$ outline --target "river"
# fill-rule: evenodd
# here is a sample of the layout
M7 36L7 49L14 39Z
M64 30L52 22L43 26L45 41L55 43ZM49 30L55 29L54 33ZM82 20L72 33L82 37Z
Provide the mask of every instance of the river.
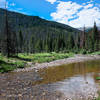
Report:
M38 70L34 70L27 72L13 72L2 74L0 74L0 100L92 100L94 97L94 99L98 96L98 92L100 89L100 80L96 80L96 77L100 77L100 60L91 60L93 61L88 61L75 63L53 67L46 68Z

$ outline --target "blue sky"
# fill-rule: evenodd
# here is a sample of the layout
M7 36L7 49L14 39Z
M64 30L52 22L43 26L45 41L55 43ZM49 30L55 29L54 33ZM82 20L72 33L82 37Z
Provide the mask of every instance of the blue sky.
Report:
M39 16L45 19L50 20L51 20L66 24L76 28L81 27L83 27L85 25L87 27L92 27L94 22L95 21L96 21L98 26L100 26L100 0L7 0L7 5L9 10L18 12L26 14L35 16ZM5 0L0 0L0 8L4 8L4 4Z

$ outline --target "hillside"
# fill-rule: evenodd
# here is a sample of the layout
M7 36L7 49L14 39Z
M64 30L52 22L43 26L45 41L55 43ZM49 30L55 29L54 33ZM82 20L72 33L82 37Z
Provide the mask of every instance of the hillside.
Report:
M19 25L26 30L29 28L30 28L30 32L31 34L31 29L35 27L42 27L42 29L47 30L45 29L50 28L49 32L51 30L56 30L54 31L59 30L63 30L64 31L65 30L67 32L78 32L78 30L67 25L61 24L56 22L50 21L48 21L37 16L30 16L14 12L8 11L8 18L10 27L14 29L15 31L15 28L18 32L19 28ZM0 21L1 25L5 24L4 23L5 17L4 18L5 14L5 10L4 9L0 9ZM0 30L1 28L2 26L0 26ZM44 34L47 33L46 31Z
M8 26L10 30L12 33L13 34L17 33L16 34L18 42L19 45L20 43L20 42L19 38L21 37L23 38L23 48L25 49L24 47L27 46L28 46L27 48L29 49L29 46L27 45L31 44L29 43L34 41L31 39L34 39L35 44L33 43L32 45L36 45L37 43L37 45L41 42L46 42L47 37L52 38L52 40L54 40L62 36L59 35L61 35L67 39L68 34L72 34L75 35L80 32L80 31L67 25L66 25L59 23L51 21L46 20L41 18L37 16L30 16L14 12L9 11L7 12L8 18ZM0 9L0 33L1 37L0 41L4 36L1 36L4 34L5 18L5 11L4 9ZM39 47L35 46L33 47L37 48ZM22 36L19 35L23 34L22 35Z

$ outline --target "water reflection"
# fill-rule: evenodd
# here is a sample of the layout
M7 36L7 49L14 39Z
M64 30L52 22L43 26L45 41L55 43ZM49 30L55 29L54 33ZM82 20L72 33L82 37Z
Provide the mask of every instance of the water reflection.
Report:
M44 72L42 73L45 73L40 75L43 77L43 81L42 79L41 84L43 84L52 83L52 87L56 89L55 90L59 91L64 94L67 98L70 98L74 100L91 100L91 98L94 98L98 96L97 92L99 91L97 83L98 83L100 82L96 80L97 75L98 76L100 76L100 61L99 60L95 61L89 61L85 62L75 63L72 64L59 66L45 69L46 70L40 70L40 73Z
M93 74L91 77L95 78L95 77L99 75L100 74L96 74L100 72L100 61L98 60L96 61L90 61L84 62L76 63L65 65L54 67L49 68L45 69L42 69L41 68L40 73L43 78L43 82L42 80L41 83L52 83L60 81L63 81L65 79L69 79L67 78L73 77L79 75L80 75L85 78L86 76L87 78L87 73L94 73L94 77Z
M58 92L59 91L64 94L67 98L72 98L73 99L74 97L74 100L80 100L81 97L82 99L86 100L91 97L92 98L93 97L97 97L98 96L97 92L98 90L96 86L97 86L95 83L94 79L93 78L89 73L88 75L85 76L87 77L80 76L76 76L69 79L65 79L64 81L60 82L57 83L58 87L56 88Z

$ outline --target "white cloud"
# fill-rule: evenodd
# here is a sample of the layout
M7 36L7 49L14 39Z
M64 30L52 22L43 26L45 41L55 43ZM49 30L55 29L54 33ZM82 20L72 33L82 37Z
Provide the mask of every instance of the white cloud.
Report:
M83 7L87 9L94 6L92 5L94 4L89 4Z
M12 6L13 7L17 4L13 3L9 3L5 0L0 0L0 8L5 8L5 4L8 9L8 6Z
M93 0L91 0L88 2L86 3L91 3L95 1Z
M0 8L5 8L5 6L6 0L0 0Z
M51 3L52 4L53 4L58 0L45 0Z
M92 27L95 20L97 23L98 24L100 24L100 9L97 7L96 7L93 5L92 0L91 1L91 2L87 2L87 5L86 3L81 5L75 2L71 2L71 1L66 2L60 1L58 5L57 6L57 11L52 13L51 14L51 15L53 19L54 20L58 22L59 22L70 25L71 26L76 28L81 27L83 27L85 25L87 27Z
M87 27L92 27L94 23L94 21L96 21L98 25L100 22L99 20L100 16L100 12L98 11L94 8L92 9L84 9L77 14L77 15L80 17L74 20L69 22L69 26L70 25L74 27L81 27L85 25Z
M11 3L10 6L15 6L16 4L15 3Z

